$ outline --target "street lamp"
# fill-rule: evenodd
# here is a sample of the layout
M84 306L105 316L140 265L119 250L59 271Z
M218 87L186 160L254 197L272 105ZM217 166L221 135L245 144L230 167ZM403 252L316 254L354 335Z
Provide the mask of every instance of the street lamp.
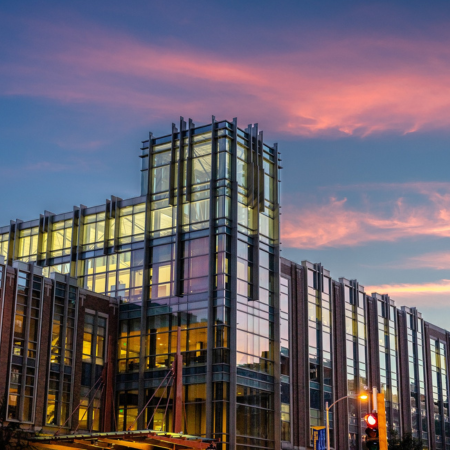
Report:
M363 394L357 396L353 395L348 395L340 398L333 403L329 406L328 407L328 402L325 403L326 415L326 434L327 446L327 450L330 450L329 428L329 411L335 404L344 399L349 398L358 398L361 400L367 400L369 395Z

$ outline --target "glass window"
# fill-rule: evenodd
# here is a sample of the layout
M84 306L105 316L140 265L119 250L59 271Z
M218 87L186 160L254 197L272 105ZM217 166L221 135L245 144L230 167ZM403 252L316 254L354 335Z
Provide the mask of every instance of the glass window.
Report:
M170 190L169 189L170 169L170 165L164 165L166 166L159 167L152 169L153 193L161 192Z
M237 181L239 185L240 186L246 189L247 189L248 185L247 184L248 180L248 176L247 172L248 168L247 167L247 163L238 159L237 162L237 172L236 177L237 175Z
M211 179L211 155L193 159L192 164L192 184L201 184L207 182Z
M172 281L172 263L167 264L154 264L150 270L151 284L158 284L170 282Z
M18 253L18 259L26 262L33 261L37 260L38 246L38 227L28 229L20 230L19 234Z
M207 221L209 220L209 216L210 200L208 199L197 201L190 204L190 223L193 223Z
M171 207L155 210L151 211L151 230L154 231L170 228L172 228L172 218L173 210L174 209Z
M169 164L171 160L171 151L164 151L166 152L161 152L154 154L153 159L153 167L157 167Z
M103 247L104 234L105 230L105 213L100 213L98 214L90 215L84 217L83 236L82 243L85 250L89 250Z
M157 246L152 248L152 257L151 262L154 263L163 262L168 261L172 259L173 245L171 244L166 244L168 245L163 245Z
M0 234L0 256L4 256L6 260L8 256L8 249L9 237L9 233L4 233L6 234Z
M52 252L52 257L62 256L63 255L70 254L70 251L72 243L72 221L70 220L59 222L52 224L51 243L50 251Z

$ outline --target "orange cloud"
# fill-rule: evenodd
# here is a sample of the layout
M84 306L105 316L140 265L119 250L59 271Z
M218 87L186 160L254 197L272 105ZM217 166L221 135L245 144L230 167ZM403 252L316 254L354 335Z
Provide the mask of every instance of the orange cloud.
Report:
M403 305L414 307L438 308L450 306L450 280L443 279L436 282L432 282L412 284L389 284L369 286L365 286L366 293L372 293L377 292L381 294L389 294L390 297L395 300L398 306Z
M365 136L373 133L391 131L401 134L430 129L446 129L450 124L450 54L447 42L401 40L395 37L318 40L313 48L272 52L262 51L251 56L244 52L233 57L186 47L163 46L141 41L119 32L99 29L81 33L76 29L61 28L48 24L35 25L46 42L40 43L40 52L25 53L20 60L12 58L2 64L0 91L2 95L38 96L69 103L94 103L135 112L135 116L141 123L155 117L172 117L175 111L194 117L203 117L206 110L222 117L238 116L246 122L258 118L261 124L269 123L280 132L308 136L324 134Z
M354 246L376 241L382 241L393 242L401 239L427 236L438 237L450 237L450 183L408 183L404 185L398 184L378 185L379 189L393 188L411 190L425 197L425 201L418 205L409 203L401 196L391 203L389 212L373 212L379 209L376 204L365 205L364 210L349 207L346 198L331 197L325 205L307 204L301 207L289 205L283 209L282 222L282 243L290 247L307 249L312 248ZM376 185L368 185L368 189L376 189ZM362 190L365 186L358 186Z

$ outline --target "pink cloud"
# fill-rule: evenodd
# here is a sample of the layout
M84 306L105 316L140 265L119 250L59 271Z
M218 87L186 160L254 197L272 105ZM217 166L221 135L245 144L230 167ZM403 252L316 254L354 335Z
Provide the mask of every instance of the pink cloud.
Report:
M425 200L418 204L409 202L401 196L397 196L394 201L388 203L388 208L380 211L379 205L368 202L363 209L349 206L346 198L330 197L326 204L305 204L301 207L291 204L283 208L282 223L282 243L290 247L315 249L329 247L355 246L377 241L392 242L408 238L427 237L450 237L450 183L408 183L404 185L398 184L379 185L378 189L392 189L412 191L423 196ZM375 185L369 184L367 190L376 189ZM360 191L364 191L364 186L359 186Z
M413 307L441 308L450 306L450 280L443 279L436 282L392 284L388 284L369 286L364 286L367 293L377 292L381 294L387 293L391 298L395 300L398 306L405 305Z
M270 122L279 132L309 136L324 134L341 135L362 135L390 131L401 134L430 129L446 129L450 124L450 54L448 42L403 40L393 37L319 40L313 48L291 51L265 52L260 55L237 54L231 57L184 46L158 45L112 31L99 29L81 34L76 28L69 29L47 24L34 24L40 36L45 34L44 50L38 54L24 52L4 63L0 75L3 80L0 94L43 97L66 103L92 103L134 114L141 123L155 117L173 117L174 111L194 117L204 117L205 110L226 117L238 115L245 122L259 118L261 123Z

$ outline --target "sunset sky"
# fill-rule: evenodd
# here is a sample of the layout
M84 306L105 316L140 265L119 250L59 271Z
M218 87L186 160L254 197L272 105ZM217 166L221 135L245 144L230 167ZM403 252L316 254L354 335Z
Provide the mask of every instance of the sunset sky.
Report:
M368 292L389 293L398 305L416 306L429 321L450 329L450 5L449 1L261 1L136 1L72 2L51 1L3 2L0 6L0 187L2 194L0 225L9 224L10 219L30 220L47 210L56 213L70 211L75 204L96 205L113 195L125 198L139 195L139 145L149 134L167 134L180 115L199 124L208 123L214 114L218 120L236 117L241 128L257 122L269 143L278 142L282 157L282 256L298 261L321 262L336 278L358 279Z

